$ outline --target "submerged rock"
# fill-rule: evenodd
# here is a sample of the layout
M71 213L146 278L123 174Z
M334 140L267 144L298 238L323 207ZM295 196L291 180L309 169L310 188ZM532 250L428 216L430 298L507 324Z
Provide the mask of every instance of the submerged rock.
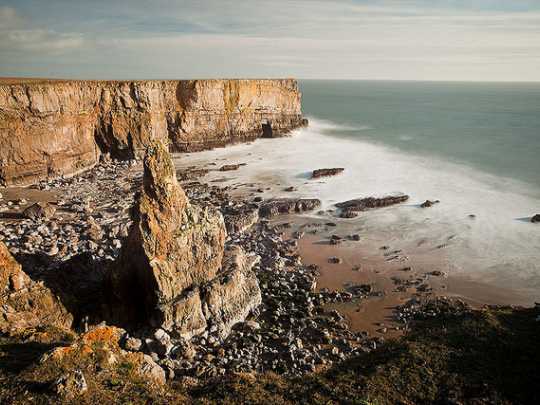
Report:
M333 176L342 173L344 170L344 168L325 168L321 169L313 170L312 174L312 178L314 179L318 178L323 177Z
M409 195L398 195L396 196L389 196L378 198L371 197L360 199L355 199L335 204L339 208L345 211L363 211L368 209L385 207L403 202L409 199Z
M284 198L279 199L274 199L266 201L259 207L259 216L269 218L282 214L286 214L299 213L312 210L317 208L321 205L321 201L318 199L306 199Z

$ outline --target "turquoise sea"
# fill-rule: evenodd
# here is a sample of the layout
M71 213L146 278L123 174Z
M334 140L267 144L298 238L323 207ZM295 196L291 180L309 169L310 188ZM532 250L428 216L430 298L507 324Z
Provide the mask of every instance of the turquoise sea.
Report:
M540 188L540 83L403 82L359 81L307 81L300 82L303 98L303 111L308 116L337 123L339 127L326 130L327 134L380 144L398 149L403 152L433 156L464 164L495 175L508 177L528 183L533 187Z

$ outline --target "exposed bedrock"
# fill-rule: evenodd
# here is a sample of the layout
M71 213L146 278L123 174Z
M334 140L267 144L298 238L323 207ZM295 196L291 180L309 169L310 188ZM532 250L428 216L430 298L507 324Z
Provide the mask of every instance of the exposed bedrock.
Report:
M301 97L296 80L290 79L270 80L207 80L108 82L86 81L49 81L14 84L0 86L0 185L26 185L45 179L76 174L95 165L104 151L116 158L125 159L142 157L150 139L168 139L172 151L194 151L265 136L277 136L307 123L301 116Z
M55 294L41 281L34 281L23 270L21 265L13 258L4 244L0 241L0 332L13 335L17 334L29 328L44 327L51 326L61 328L70 328L73 320L72 316L63 305Z
M251 271L253 260L247 258L240 248L228 253L224 261L224 247L226 232L223 217L218 210L191 205L177 180L172 160L162 141L152 141L144 160L143 187L133 211L133 224L119 259L111 273L112 311L113 320L121 324L146 325L162 328L174 335L188 337L202 332L210 325L215 326L224 336L233 324L244 319L251 310L260 303L260 293L256 278ZM230 263L239 263L233 270Z

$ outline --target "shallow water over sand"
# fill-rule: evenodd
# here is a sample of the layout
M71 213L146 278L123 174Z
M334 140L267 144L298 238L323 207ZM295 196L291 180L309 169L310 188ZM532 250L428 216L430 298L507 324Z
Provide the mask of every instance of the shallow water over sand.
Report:
M380 196L400 192L410 195L409 202L400 205L364 212L358 218L345 220L325 214L341 226L353 227L361 236L365 247L375 248L383 244L403 251L407 261L428 263L433 269L445 272L456 285L467 280L471 286L477 283L505 290L494 301L524 304L540 299L540 226L530 223L528 219L540 208L540 192L527 184L512 179L495 176L461 164L446 162L438 158L402 153L398 150L362 141L328 136L324 132L332 123L312 119L309 127L295 132L291 137L276 139L262 139L252 143L178 157L178 166L212 162L247 163L235 172L211 172L205 180L222 179L227 184L255 183L254 189L265 186L264 197L295 196L321 198L324 209L332 209L334 203L353 198ZM309 173L314 169L323 167L345 167L345 173L320 180L309 180ZM424 209L418 206L427 199L442 201L433 207ZM283 192L284 187L294 185L298 190L292 193ZM480 302L490 302L490 296L484 292Z

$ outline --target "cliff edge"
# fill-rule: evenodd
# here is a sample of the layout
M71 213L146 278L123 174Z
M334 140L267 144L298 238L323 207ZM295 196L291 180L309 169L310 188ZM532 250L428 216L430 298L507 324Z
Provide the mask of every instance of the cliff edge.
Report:
M251 140L263 136L277 136L305 124L301 114L301 96L295 79L247 80L124 81L24 81L0 85L0 185L28 185L44 179L73 175L92 167L99 161L101 153L110 153L113 157L121 159L142 158L150 139L167 140L171 151L180 152L202 150L235 142Z

